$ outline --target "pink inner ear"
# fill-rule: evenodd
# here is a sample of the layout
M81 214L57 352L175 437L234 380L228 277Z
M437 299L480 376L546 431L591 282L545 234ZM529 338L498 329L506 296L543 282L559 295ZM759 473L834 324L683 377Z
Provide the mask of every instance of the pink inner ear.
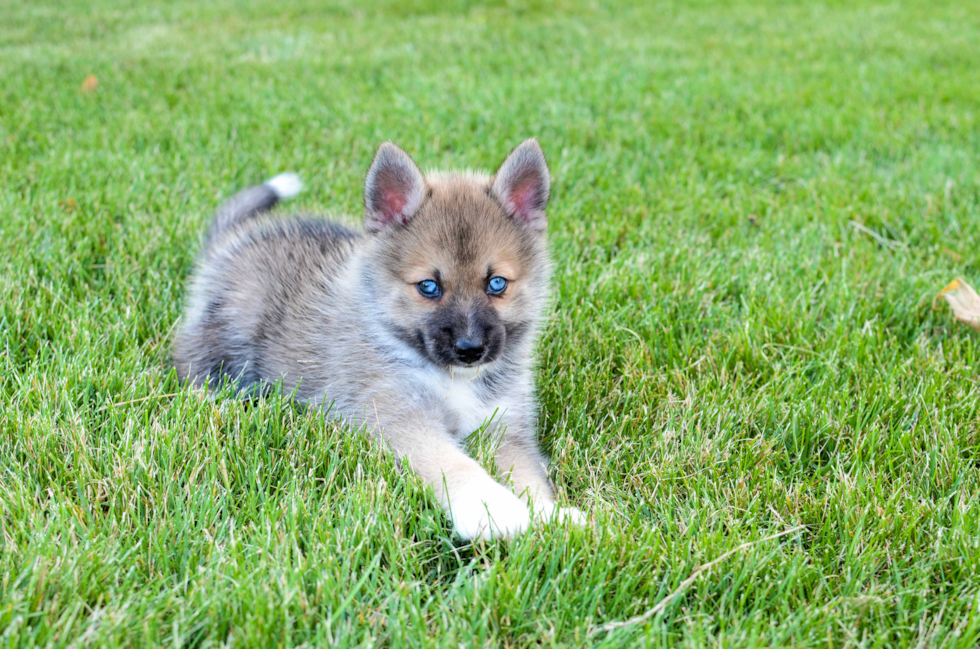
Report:
M526 219L530 216L534 208L536 201L536 195L537 191L532 178L513 188L508 197L508 201L515 215L519 215Z
M393 190L384 192L384 199L381 207L386 219L394 221L395 220L402 222L404 219L404 211L407 201L405 196Z

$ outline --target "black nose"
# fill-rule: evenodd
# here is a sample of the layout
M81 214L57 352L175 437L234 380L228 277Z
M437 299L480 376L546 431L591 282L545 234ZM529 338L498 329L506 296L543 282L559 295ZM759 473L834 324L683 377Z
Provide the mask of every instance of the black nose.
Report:
M454 348L457 358L462 362L467 364L476 362L480 360L484 354L485 348L482 339L476 338L461 338L456 341Z

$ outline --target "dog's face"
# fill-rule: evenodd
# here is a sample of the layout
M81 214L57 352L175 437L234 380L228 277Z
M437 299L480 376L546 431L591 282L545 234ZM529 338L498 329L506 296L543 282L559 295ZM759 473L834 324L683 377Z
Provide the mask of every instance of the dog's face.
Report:
M493 362L520 344L534 328L547 295L549 266L545 243L546 207L550 182L544 158L536 141L527 141L514 150L494 177L462 173L422 175L409 156L392 144L382 145L367 177L365 227L372 235L370 262L379 317L394 335L440 367L472 367Z

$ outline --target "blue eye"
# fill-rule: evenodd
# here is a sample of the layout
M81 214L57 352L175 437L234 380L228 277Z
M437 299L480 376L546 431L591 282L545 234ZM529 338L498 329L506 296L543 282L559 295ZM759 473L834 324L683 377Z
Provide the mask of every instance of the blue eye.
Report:
M440 288L436 281L430 280L423 280L416 285L420 293L424 296L432 298L438 298L441 294Z
M495 295L501 294L506 289L507 281L504 277L496 276L491 278L488 284L488 293Z

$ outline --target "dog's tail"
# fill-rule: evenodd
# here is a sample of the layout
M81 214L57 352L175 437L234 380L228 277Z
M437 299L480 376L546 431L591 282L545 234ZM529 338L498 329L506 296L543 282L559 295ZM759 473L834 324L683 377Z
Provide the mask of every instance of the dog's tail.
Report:
M294 197L304 188L298 175L288 172L277 175L262 184L244 189L233 196L219 207L214 217L205 239L204 250L208 250L214 244L232 227L267 212L279 202Z

